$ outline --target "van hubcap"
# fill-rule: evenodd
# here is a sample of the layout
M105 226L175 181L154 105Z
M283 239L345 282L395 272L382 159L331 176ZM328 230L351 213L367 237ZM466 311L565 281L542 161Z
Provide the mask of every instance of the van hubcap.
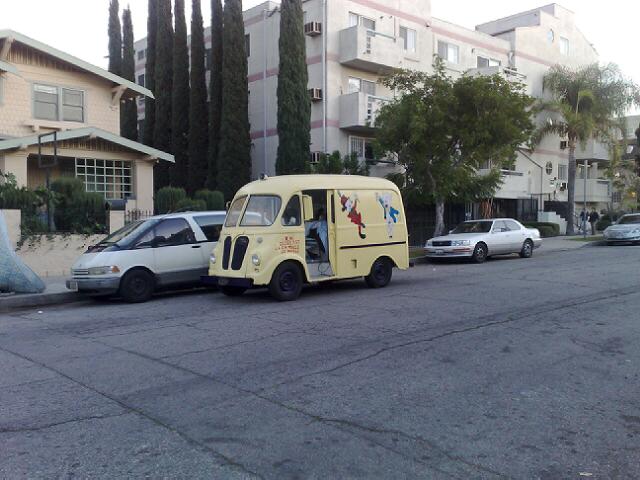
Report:
M297 283L294 273L290 271L284 271L280 277L279 283L281 290L285 292L289 292L295 290Z

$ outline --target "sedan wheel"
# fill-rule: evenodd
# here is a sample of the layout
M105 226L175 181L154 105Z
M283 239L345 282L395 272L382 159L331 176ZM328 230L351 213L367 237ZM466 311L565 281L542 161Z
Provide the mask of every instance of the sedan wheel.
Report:
M472 260L477 263L482 263L486 261L488 252L487 246L483 243L478 243L475 247L472 257Z
M519 254L521 258L531 258L533 254L533 244L530 240L526 240L524 243L522 248Z

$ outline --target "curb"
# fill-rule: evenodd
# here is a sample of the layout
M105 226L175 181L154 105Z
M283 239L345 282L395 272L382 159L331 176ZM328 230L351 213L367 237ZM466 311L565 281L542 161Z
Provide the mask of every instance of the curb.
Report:
M65 304L81 301L87 298L75 292L61 292L61 293L16 295L0 298L0 312L5 313L11 310Z

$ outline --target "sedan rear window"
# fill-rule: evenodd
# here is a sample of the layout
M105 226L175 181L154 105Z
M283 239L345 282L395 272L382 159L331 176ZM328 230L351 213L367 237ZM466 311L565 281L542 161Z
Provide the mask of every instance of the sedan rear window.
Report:
M455 234L468 233L487 233L491 231L493 221L474 221L472 222L465 222L459 225L451 233Z
M221 229L224 222L224 217L220 215L209 215L207 216L198 216L194 217L194 220L201 229L209 242L215 242L219 240L220 234Z
M621 224L636 224L640 223L640 215L626 215L622 217L621 217L618 223Z

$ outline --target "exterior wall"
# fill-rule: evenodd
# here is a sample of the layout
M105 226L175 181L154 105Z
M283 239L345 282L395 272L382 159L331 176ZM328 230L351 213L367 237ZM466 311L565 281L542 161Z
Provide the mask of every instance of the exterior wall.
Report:
M10 241L14 249L20 239L21 233L21 210L0 210L4 218L8 233Z
M16 251L22 260L37 274L42 277L63 276L69 276L72 265L77 259L91 245L96 245L105 235L59 235L51 236L43 235L36 237L32 237Z
M21 76L4 74L4 98L0 105L0 133L15 137L31 135L40 126L44 129L69 129L90 126L97 127L118 135L120 128L119 105L112 106L112 88L110 82L94 75L72 69L64 64L40 56L14 43L7 60L17 68ZM33 83L39 83L52 86L67 87L84 91L84 122L54 122L46 120L35 119L33 113Z

